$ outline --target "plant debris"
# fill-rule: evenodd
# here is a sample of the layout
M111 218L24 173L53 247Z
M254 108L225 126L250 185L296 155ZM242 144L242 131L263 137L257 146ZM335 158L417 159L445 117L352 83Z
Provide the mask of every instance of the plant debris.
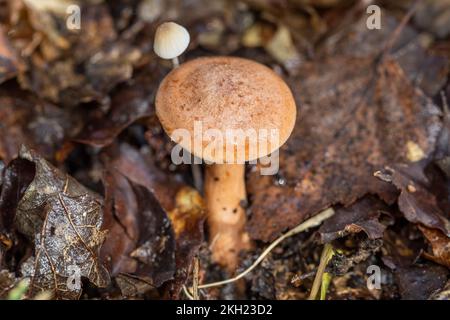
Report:
M234 299L306 299L322 285L321 299L350 299L450 299L450 1L376 1L370 3L380 7L380 28L368 28L367 1L348 0L218 1L195 0L185 1L136 0L128 1L0 0L0 299ZM267 65L288 83L296 99L298 119L291 137L280 150L279 171L273 176L260 175L260 164L246 164L247 230L254 243L251 249L240 253L240 263L234 275L213 263L205 221L207 214L199 179L205 167L173 164L171 156L174 144L164 132L155 114L154 97L163 78L171 71L172 62L160 59L153 51L154 35L159 24L171 20L184 26L190 35L190 45L179 58L181 64L197 57L226 55L244 57ZM80 7L81 26L70 27L67 10L69 4ZM329 212L322 224L294 232L303 223L319 218L321 212ZM332 258L320 266L322 247L332 248ZM320 279L313 283L319 268Z

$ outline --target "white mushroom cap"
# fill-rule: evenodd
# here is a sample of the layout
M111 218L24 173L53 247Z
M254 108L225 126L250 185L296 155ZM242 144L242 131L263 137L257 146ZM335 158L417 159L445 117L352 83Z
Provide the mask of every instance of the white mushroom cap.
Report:
M167 22L160 25L157 29L155 34L154 45L154 50L156 54L160 57L164 59L172 59L176 58L184 52L187 48L190 40L190 36L187 30L182 26L173 22Z

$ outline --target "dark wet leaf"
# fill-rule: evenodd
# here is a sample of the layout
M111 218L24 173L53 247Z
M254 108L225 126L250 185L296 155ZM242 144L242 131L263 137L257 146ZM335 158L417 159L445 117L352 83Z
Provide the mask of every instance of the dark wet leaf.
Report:
M388 185L377 180L372 174L386 164L407 161L410 157L410 145L415 146L425 155L433 151L434 145L440 126L439 111L428 98L410 84L396 62L389 60L377 66L373 58L363 59L337 57L328 60L305 65L300 73L304 76L294 82L293 86L300 109L297 125L289 141L280 154L281 168L277 179L284 181L280 187L272 177L260 177L257 171L250 175L249 186L253 201L249 229L252 237L266 241L272 239L282 231L294 226L307 217L331 205L339 203L347 206L367 193L378 194L380 198L392 204L396 197L396 192Z
M431 42L429 36L418 34L411 26L407 25L402 28L401 33L390 51L393 57L399 64L403 70L406 76L414 86L418 86L424 93L431 97L438 93L447 80L450 64L449 58L445 54L440 54L430 49ZM345 24L343 28L336 28L337 32L329 37L322 47L319 50L319 55L325 57L330 57L342 55L355 58L363 58L380 54L395 31L399 24L396 18L390 15L388 11L382 10L381 17L381 24L382 28L376 31L368 29L366 25L367 17L365 14L359 19L353 23Z
M377 174L382 179L391 182L401 191L398 199L398 203L400 210L404 215L406 219L413 223L420 223L430 228L438 229L446 235L450 237L450 222L439 206L433 193L429 191L430 182L423 172L424 163L419 162L408 165L398 165Z
M135 271L137 266L137 261L131 258L130 254L137 244L139 233L138 228L139 220L139 215L137 208L136 197L128 180L121 174L112 168L105 172L104 181L105 188L104 217L103 229L108 230L105 241L101 249L101 256L112 277L120 273L131 273Z
M98 252L104 240L104 232L100 231L102 220L101 199L69 176L60 172L32 151L22 147L19 159L33 163L35 167L35 176L24 193L17 206L15 221L17 229L34 243L34 254L27 262L28 267L26 276L32 277L29 290L31 297L44 290L52 291L54 299L77 299L81 293L81 287L71 286L71 279L76 282L75 277L87 277L95 286L104 287L109 283L109 274L100 263L98 259Z
M166 213L152 193L145 187L131 183L136 196L138 207L138 211L143 217L139 222L139 231L140 235L137 248L129 255L140 262L137 269L136 274L143 276L150 277L154 286L158 287L164 282L172 278L175 271L175 238L171 223Z
M351 233L358 233L362 231L367 235L369 239L375 239L382 238L386 226L379 221L382 214L390 215L390 209L385 203L375 197L368 196L363 198L346 208L341 208L337 209L335 215L325 221L319 229L319 233L321 236L321 241L326 243L345 236Z
M167 280L172 279L175 271L175 238L170 221L165 211L151 191L144 184L153 180L152 172L146 173L150 180L146 180L145 176L139 177L141 184L132 181L133 172L127 171L123 173L118 169L121 160L125 161L130 160L129 156L134 156L136 166L135 170L139 170L139 164L142 168L150 169L140 153L129 146L124 145L117 151L116 158L109 158L105 155L108 170L105 175L105 187L106 191L105 208L105 223L104 228L110 230L101 252L103 258L107 263L112 275L118 275L119 273L130 274L151 285L157 287Z
M135 184L141 185L146 187L153 192L158 200L166 211L172 210L175 205L175 196L177 192L183 185L180 178L175 175L171 175L158 168L154 162L154 158L149 149L145 148L138 150L125 143L123 143L118 146L113 145L107 151L105 157L105 161L111 163L109 164Z
M13 224L16 211L18 204L35 176L35 167L33 163L24 159L18 158L9 163L2 176L3 185L0 185L0 269L3 264L3 256L6 251L12 247L14 235L13 234Z
M400 268L395 273L401 297L404 300L422 300L427 299L438 290L443 288L447 281L447 277L449 273L448 269L438 265L424 265L420 266L413 266L409 268Z
M115 280L120 290L123 297L126 298L131 298L140 297L146 295L150 291L155 289L152 283L145 280L139 277L128 274L118 274Z
M132 81L115 92L112 96L110 109L107 115L100 113L96 110L92 113L91 120L89 120L86 129L82 131L81 135L76 138L76 141L99 147L103 147L111 144L120 133L131 124L137 120L154 114L154 109L152 103L157 86L156 80L159 78L154 74L157 72L154 66L152 73L146 73L142 74Z

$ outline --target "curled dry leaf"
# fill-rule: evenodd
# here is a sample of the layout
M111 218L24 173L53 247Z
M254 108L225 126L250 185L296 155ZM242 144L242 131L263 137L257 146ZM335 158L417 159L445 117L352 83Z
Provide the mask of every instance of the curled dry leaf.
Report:
M146 288L158 287L166 281L173 278L175 270L175 238L169 218L158 200L149 187L157 186L158 176L157 169L151 166L150 162L145 159L141 153L128 145L124 144L119 147L113 146L106 151L103 156L107 170L104 179L106 193L105 204L105 223L104 228L110 231L102 248L101 254L113 276L120 276L117 280L120 287L125 290L123 295L129 295L131 288L140 287L136 294L140 293Z
M423 252L424 257L437 263L450 268L450 238L444 235L441 231L434 229L427 228L423 226L419 225L419 229L430 244L432 250L432 254L426 253L428 252Z
M423 172L424 168L424 161L407 165L397 165L375 174L381 179L390 182L400 190L398 201L399 208L407 220L413 223L419 223L430 228L438 229L450 238L450 223L449 219L440 208L433 193L429 191L430 182Z
M0 269L3 265L3 256L8 249L10 249L14 242L13 225L15 215L18 204L26 191L27 188L34 178L36 173L35 166L27 160L18 158L10 162L7 168L2 175L2 183L0 186Z
M31 277L29 292L31 297L44 290L51 291L55 299L77 299L81 293L81 286L73 285L77 283L76 277L87 277L95 286L104 287L109 284L109 274L99 261L98 252L106 234L101 230L102 218L101 199L69 176L60 172L32 151L22 147L17 161L28 162L35 166L35 174L17 205L15 220L17 230L29 238L34 244L34 254L27 262L28 268L23 269L30 273L24 275Z
M129 255L140 262L136 274L145 277L150 277L154 286L158 287L164 282L172 278L175 271L175 238L171 223L165 211L150 190L143 186L132 184L136 196L138 207L138 211L144 218L139 221L139 231L140 235L137 248Z
M381 214L385 214L390 215L390 209L385 203L373 196L366 196L348 207L340 208L336 209L336 213L331 218L327 219L319 229L319 233L321 237L321 241L325 243L345 236L351 233L365 232L369 239L375 239L382 238L386 226L379 221Z
M101 252L102 258L106 261L113 276L123 273L132 274L153 287L158 287L164 282L172 278L175 271L175 239L170 222L164 210L151 192L145 187L133 183L117 171L109 171L107 181L107 206L105 210L105 228L111 228Z
M178 296L189 275L191 262L204 239L203 231L204 209L201 196L193 189L168 176L151 162L152 156L125 144L118 146L113 145L105 151L103 157L108 169L105 179L106 198L105 203L105 228L110 230L102 250L102 256L106 261L122 292L126 296L143 294L153 287L158 286L170 279L164 287L167 295L173 298ZM165 217L165 212L159 204L168 211L169 222ZM148 190L155 190L155 196ZM159 251L158 255L150 254Z

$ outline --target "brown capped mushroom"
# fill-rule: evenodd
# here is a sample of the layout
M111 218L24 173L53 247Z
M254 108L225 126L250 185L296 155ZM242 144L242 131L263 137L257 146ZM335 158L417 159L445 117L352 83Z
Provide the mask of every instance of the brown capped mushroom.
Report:
M256 62L245 59L232 57L208 57L192 60L171 71L162 82L156 95L156 112L164 129L173 140L191 153L211 164L206 166L205 191L211 247L214 261L226 267L231 271L237 266L239 250L249 248L250 241L245 229L246 216L244 206L246 201L245 180L245 161L257 159L277 150L288 138L294 127L296 116L296 106L292 93L284 81L270 69ZM220 143L220 134L225 141L231 132L277 132L276 139L269 139L263 135L258 135L258 139L254 139L250 136L231 138L231 149ZM180 138L179 132L189 133L189 139ZM199 126L203 131L199 135ZM212 134L205 134L210 129Z

